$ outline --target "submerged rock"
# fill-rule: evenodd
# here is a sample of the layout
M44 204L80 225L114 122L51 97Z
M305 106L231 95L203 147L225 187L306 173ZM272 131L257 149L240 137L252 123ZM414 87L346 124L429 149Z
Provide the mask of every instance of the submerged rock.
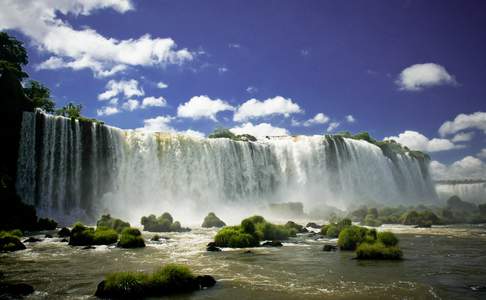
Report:
M61 242L69 242L69 240L65 238L64 238L59 241Z
M14 299L23 297L33 293L34 289L31 285L23 283L12 284L10 283L0 283L0 298L3 299Z
M83 250L90 250L95 249L97 248L91 245L87 245L89 246L85 246L80 249Z
M219 247L218 248L214 242L211 242L207 244L207 246L206 250L208 251L215 252L222 251Z
M34 237L30 237L28 238L22 242L26 243L33 243L42 241L43 240Z
M279 241L267 241L262 244L263 247L281 247L284 245Z
M0 252L11 252L26 249L25 245L20 241L18 237L13 236L9 235L5 235L7 236L0 237Z
M198 276L197 275L196 280L199 284L199 288L202 289L206 289L210 287L212 287L216 284L216 280L212 276L208 275L201 275L203 276Z
M315 229L321 229L322 226L317 224L313 222L309 222L305 227L307 227Z
M70 230L68 228L64 227L58 232L58 237L69 237L70 235Z
M329 252L334 251L338 250L337 249L337 246L335 245L329 244L325 244L323 247L323 251Z
M46 233L45 238L53 238L53 236L49 234L47 234Z

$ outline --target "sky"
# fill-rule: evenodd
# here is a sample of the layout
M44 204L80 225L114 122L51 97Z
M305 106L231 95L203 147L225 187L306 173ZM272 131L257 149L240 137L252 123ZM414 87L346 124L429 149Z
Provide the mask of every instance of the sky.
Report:
M432 158L431 168L435 178L486 178L486 1L314 1L304 0L250 1L216 0L208 1L64 0L26 1L0 0L0 28L24 42L29 54L29 63L26 68L31 78L48 86L59 107L69 102L82 103L84 115L102 120L110 125L126 129L179 132L200 136L208 135L217 127L229 128L236 133L249 133L255 135L320 134L367 131L377 139L394 139L414 149L428 152Z

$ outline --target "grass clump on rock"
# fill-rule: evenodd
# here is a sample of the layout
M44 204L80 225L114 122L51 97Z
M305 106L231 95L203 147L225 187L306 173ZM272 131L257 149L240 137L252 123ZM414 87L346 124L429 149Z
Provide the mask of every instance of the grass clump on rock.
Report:
M11 252L26 249L25 245L21 242L19 238L23 235L21 231L17 229L18 230L6 231L0 231L0 252Z
M81 246L92 245L94 242L95 229L86 226L79 222L74 224L72 229L70 233L70 236L69 245L76 246Z
M213 277L208 275L200 276L195 276L188 267L180 265L170 264L157 270L153 273L149 274L138 272L122 272L109 274L98 286L95 296L102 298L129 299L137 299L149 297L159 297L179 293L186 293L214 286L216 282Z
M186 232L191 230L189 228L185 228L181 226L180 222L174 221L171 215L167 211L157 218L155 215L143 216L141 219L141 223L144 227L143 231L156 232Z
M337 238L343 229L352 225L352 223L350 219L345 218L337 222L328 224L321 227L321 234L326 236L330 238Z
M205 228L218 227L222 227L226 226L225 222L224 222L220 219L212 212L210 212L204 219L203 224L202 222L202 227Z
M122 232L120 239L117 245L118 247L125 248L138 248L145 247L145 243L140 231L138 229L129 227L130 228L125 228Z
M110 214L105 214L107 215L102 215L101 219L97 221L97 227L104 227L114 229L117 233L121 233L124 229L130 227L130 223L129 223L117 218L112 218Z
M380 259L393 260L397 260L401 259L403 254L399 247L395 246L387 246L380 242L370 243L366 242L359 245L356 251L356 255L358 259Z
M296 230L282 225L277 225L267 222L262 216L254 216L249 218L244 219L239 226L224 227L216 234L214 244L218 247L244 248L249 247L255 247L260 245L260 241L267 240L285 240L292 236L296 236Z
M93 242L96 245L107 245L116 243L118 240L118 233L114 229L106 227L97 227L94 233L94 237Z

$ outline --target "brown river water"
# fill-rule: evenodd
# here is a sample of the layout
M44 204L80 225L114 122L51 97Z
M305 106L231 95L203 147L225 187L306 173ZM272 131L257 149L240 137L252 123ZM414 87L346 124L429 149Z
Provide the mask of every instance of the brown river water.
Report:
M398 234L405 259L401 261L355 261L353 252L322 252L322 245L330 240L301 235L287 242L280 248L253 248L251 253L245 253L246 249L225 249L221 252L206 252L205 247L215 234L217 229L194 228L190 233L170 233L163 235L170 239L157 243L148 241L152 234L144 231L148 246L142 249L120 249L110 246L98 246L93 250L83 250L79 247L72 247L60 242L58 238L46 239L41 242L28 244L26 250L0 254L0 269L7 281L28 283L34 286L36 292L26 299L92 299L97 285L107 273L118 271L152 271L163 264L175 262L188 265L196 274L208 274L214 276L218 282L216 286L210 289L189 294L174 296L166 299L389 299L486 299L486 225L439 226L429 229L417 229L406 226L384 226L379 230L390 230Z

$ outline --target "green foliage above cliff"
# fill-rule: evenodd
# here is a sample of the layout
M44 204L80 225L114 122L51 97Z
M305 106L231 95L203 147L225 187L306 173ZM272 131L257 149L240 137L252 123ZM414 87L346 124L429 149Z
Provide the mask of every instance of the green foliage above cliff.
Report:
M237 141L251 141L253 142L257 140L255 137L249 134L245 134L237 135L232 132L228 129L224 128L217 128L207 137L212 138L226 138Z
M27 82L27 83L23 90L25 95L32 100L35 108L40 108L49 113L54 113L55 104L54 100L50 96L50 90L45 86L37 81L31 80Z

